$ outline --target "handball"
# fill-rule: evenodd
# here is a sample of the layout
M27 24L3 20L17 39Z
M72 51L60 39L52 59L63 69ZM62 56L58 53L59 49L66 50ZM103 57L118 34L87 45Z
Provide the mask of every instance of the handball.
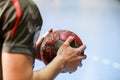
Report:
M74 48L78 48L79 47L83 44L81 39L73 32L68 30L57 30L53 32L52 32L46 36L41 45L40 49L41 59L44 63L46 65L50 63L57 54L57 51L60 47L66 40L69 36L73 36L74 38L75 39L71 42L70 46Z

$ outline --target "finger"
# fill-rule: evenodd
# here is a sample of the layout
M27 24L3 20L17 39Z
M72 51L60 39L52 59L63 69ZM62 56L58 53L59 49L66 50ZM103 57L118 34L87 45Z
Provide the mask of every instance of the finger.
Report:
M87 56L85 55L81 55L77 56L78 57L74 60L79 60L80 61L87 58Z
M51 33L52 31L53 33L53 29L50 29L42 36L45 37Z
M84 53L83 53L86 48L86 45L82 44L84 45L82 45L78 48L76 48L76 52L78 52L78 54L84 55Z
M36 43L36 45L41 45L41 44L46 36L52 32L53 32L53 29L52 28L50 29L41 37L39 37Z
M41 45L44 39L44 37L39 37L39 38L36 43L36 46Z
M82 54L81 59L86 59L87 57L87 55L83 55Z
M70 44L74 39L75 38L71 36L69 37L68 37L66 41L63 43L66 45L70 45Z

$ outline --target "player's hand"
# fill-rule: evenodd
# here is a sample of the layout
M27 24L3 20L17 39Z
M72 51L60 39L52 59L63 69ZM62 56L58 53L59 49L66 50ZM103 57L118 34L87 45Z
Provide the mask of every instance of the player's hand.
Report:
M70 45L70 44L73 40L74 38L73 37L69 37L63 44L59 49L57 53L57 56L61 57L64 62L64 70L68 72L72 72L76 71L78 66L82 64L82 62L81 64L82 60L86 58L86 55L81 53L87 48L85 47L87 46L83 45L78 48L72 48Z
M35 58L40 59L41 61L40 48L42 43L45 37L51 33L52 31L53 33L53 29L49 29L41 38L40 36L36 42L36 49Z

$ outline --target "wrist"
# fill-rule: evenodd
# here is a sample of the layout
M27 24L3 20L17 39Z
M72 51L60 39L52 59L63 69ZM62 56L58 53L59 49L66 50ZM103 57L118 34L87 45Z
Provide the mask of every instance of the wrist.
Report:
M64 70L66 61L61 57L63 56L56 56L55 59L57 62L57 63L61 69L61 71Z

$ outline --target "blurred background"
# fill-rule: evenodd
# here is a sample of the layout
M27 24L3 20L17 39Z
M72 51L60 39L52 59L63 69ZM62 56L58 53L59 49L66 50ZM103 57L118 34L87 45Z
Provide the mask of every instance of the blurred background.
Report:
M87 45L87 48L85 52L87 55L88 56L86 60L83 61L83 66L79 68L78 69L77 71L71 74L67 73L61 73L54 79L57 80L120 80L120 0L34 0L39 8L43 19L43 23L41 32L40 34L42 35L51 28L53 28L53 30L61 29L65 29L70 30L74 32L82 39L83 43ZM43 62L37 60L36 59L34 71L42 68L46 65L43 64Z

